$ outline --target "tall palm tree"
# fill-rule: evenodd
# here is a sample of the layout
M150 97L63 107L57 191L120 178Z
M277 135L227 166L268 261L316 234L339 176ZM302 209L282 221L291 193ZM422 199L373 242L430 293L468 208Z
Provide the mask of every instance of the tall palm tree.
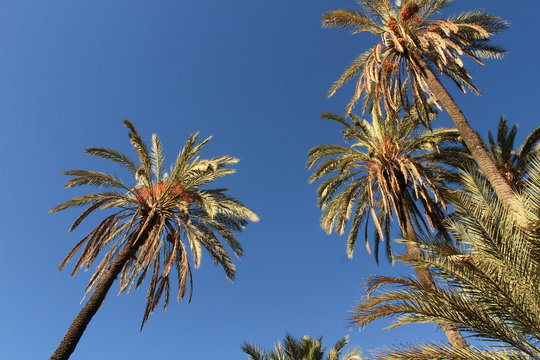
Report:
M309 152L308 169L320 163L308 181L313 182L324 178L318 189L319 205L323 212L320 225L329 235L334 229L340 236L344 233L348 222L352 221L347 243L347 255L352 257L360 226L365 223L365 244L369 251L369 242L367 238L367 227L370 214L376 227L375 238L375 253L377 257L379 241L386 239L387 255L391 257L389 230L392 216L396 217L403 236L410 239L416 238L418 230L422 230L421 208L431 228L438 228L443 214L440 206L444 207L443 189L447 186L446 180L452 176L452 172L440 164L440 159L455 152L447 144L458 141L458 132L452 129L421 130L413 110L402 119L388 117L384 122L375 116L372 124L351 114L352 121L348 121L338 116L324 113L323 117L338 121L346 128L342 131L345 139L352 142L351 146L331 145L324 145L316 147ZM440 324L454 346L466 346L466 343L459 333L449 326ZM430 272L423 267L415 267L419 281L435 288ZM423 255L420 247L411 242L407 246L407 254L420 259Z
M123 154L109 148L87 148L86 154L111 160L126 168L135 178L135 185L128 185L118 177L95 171L73 170L62 173L74 177L66 183L66 187L89 185L101 188L112 188L117 190L96 193L75 197L52 209L51 213L80 205L88 208L76 219L69 231L74 230L96 209L113 211L71 250L58 269L62 270L71 258L82 248L81 254L73 269L72 276L80 269L89 269L101 253L105 253L94 271L87 288L90 297L73 322L51 359L69 359L89 322L101 305L114 281L120 276L120 294L134 286L138 288L149 273L150 281L147 293L147 302L141 328L164 296L164 307L168 305L171 275L176 272L178 290L176 298L180 301L184 296L192 282L191 261L196 268L200 265L204 247L217 264L221 265L228 279L235 279L235 267L224 245L228 245L237 257L242 256L242 247L233 233L241 231L249 221L258 221L257 216L240 202L225 194L226 189L203 189L206 185L217 179L235 172L227 166L239 162L236 158L225 156L204 160L199 158L198 154L210 137L196 145L198 134L190 136L177 158L169 174L164 171L164 159L161 142L157 135L153 134L151 151L144 143L132 124L125 120L131 142L138 155L138 164ZM193 257L190 262L188 255L189 251Z
M430 100L441 104L453 121L467 147L503 203L514 215L520 224L527 225L530 216L517 199L512 189L489 155L480 137L469 124L465 116L437 77L434 68L450 79L464 92L469 87L474 93L479 93L460 57L466 55L482 65L480 58L500 58L505 50L489 43L491 36L507 28L509 23L482 10L469 11L447 19L429 19L432 15L446 7L451 0L410 0L396 1L395 5L389 0L358 0L364 12L340 9L328 12L322 16L323 27L338 27L351 29L352 33L369 32L381 36L381 40L373 47L356 58L329 90L330 97L346 82L357 76L356 90L347 108L349 114L361 95L366 92L364 107L380 115L383 109L392 114L399 112L400 103L414 104L420 117L427 123L427 111ZM404 85L408 87L407 95L403 96L400 90Z
M400 277L373 277L368 283L367 292L370 296L355 307L351 323L363 326L378 318L387 317L397 317L393 327L411 323L437 322L451 324L477 338L488 340L491 348L475 347L458 349L442 344L420 344L408 346L399 346L379 353L376 359L539 359L540 353L540 233L526 230L514 223L499 200L493 196L491 186L476 168L462 174L464 189L454 193L455 213L447 224L449 230L462 246L447 248L443 252L425 243L428 253L423 259L402 255L402 260L416 266L430 267L437 278L437 288L431 288L413 279ZM540 157L533 154L525 168L526 177L522 184L523 203L532 212L540 213ZM395 288L374 295L370 294L381 286L393 285Z
M249 360L341 360L362 360L361 354L359 348L354 348L342 356L341 351L348 342L348 337L341 338L328 353L325 358L324 355L326 348L322 347L322 338L314 339L307 335L302 338L302 340L298 340L287 334L284 341L276 344L273 351L264 351L257 345L246 343L242 346L242 350L249 355Z

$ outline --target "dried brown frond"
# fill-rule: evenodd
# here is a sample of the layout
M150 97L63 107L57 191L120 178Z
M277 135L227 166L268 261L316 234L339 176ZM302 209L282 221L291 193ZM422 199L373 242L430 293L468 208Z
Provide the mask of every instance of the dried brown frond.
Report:
M394 62L387 60L385 60L382 64L381 66L383 71L387 73L392 73L398 69L399 68L399 64L398 62Z
M415 27L421 24L424 20L422 16L418 15L417 15L408 22Z
M406 43L407 45L406 39L400 37L400 38L397 39L397 41L402 49L404 49L400 51L403 52L404 52L406 48Z
M387 26L392 32L397 33L399 32L399 26L396 19L394 17L390 17L387 23Z
M402 9L400 13L400 16L403 23L406 23L417 14L419 10L419 6L415 3L407 3Z

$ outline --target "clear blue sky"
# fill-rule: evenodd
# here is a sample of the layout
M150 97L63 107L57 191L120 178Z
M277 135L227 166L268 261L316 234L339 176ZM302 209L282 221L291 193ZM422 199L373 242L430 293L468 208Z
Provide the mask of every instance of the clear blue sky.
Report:
M319 228L314 185L307 185L306 153L312 146L340 141L337 124L318 120L322 111L341 113L352 92L350 85L328 100L325 91L355 56L369 46L373 38L320 27L320 15L330 9L356 6L354 0L48 0L4 0L0 2L0 140L4 153L0 185L3 201L0 210L0 268L2 288L0 299L0 358L8 360L46 359L52 354L78 310L90 272L69 278L69 271L57 272L57 265L96 220L90 217L86 227L70 235L66 231L78 212L46 213L53 206L85 191L62 189L66 178L58 173L75 168L115 171L109 163L84 156L83 149L90 146L106 146L129 152L130 147L122 119L130 118L147 140L154 131L162 137L170 163L190 132L200 131L203 136L215 136L204 154L209 157L227 154L241 158L237 173L224 181L231 193L255 210L262 220L239 235L246 255L238 264L238 279L231 284L206 255L202 267L194 273L194 295L192 304L171 302L168 311L157 310L141 333L139 327L144 309L144 289L116 297L116 286L90 324L72 359L84 360L119 359L246 359L239 347L244 340L270 346L289 332L296 336L322 336L329 345L348 333L352 344L367 350L402 340L438 340L442 335L429 326L404 327L398 330L383 330L386 322L378 322L361 331L345 328L349 309L361 295L363 278L372 273L394 274L409 271L383 262L378 267L360 246L353 261L345 258L345 239L324 234ZM536 1L456 0L443 16L466 9L483 8L512 22L512 28L494 39L510 51L502 61L488 61L484 68L470 63L470 71L485 95L459 95L452 86L451 90L476 129L486 136L504 112L512 123L520 123L519 141L538 124L540 43L536 33L540 4ZM449 126L444 115L433 126Z

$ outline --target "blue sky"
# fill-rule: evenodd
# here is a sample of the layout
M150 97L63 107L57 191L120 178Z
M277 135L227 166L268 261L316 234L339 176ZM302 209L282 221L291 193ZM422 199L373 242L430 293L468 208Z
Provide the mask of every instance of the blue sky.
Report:
M171 302L167 311L156 310L142 332L138 330L145 306L144 289L116 297L115 286L77 347L73 359L245 359L239 347L245 340L269 347L288 332L296 336L323 336L328 346L348 333L351 344L367 350L399 341L438 340L442 335L429 326L413 326L383 331L384 320L359 331L345 326L349 310L362 293L362 280L369 274L408 273L407 269L382 262L379 267L360 245L353 260L345 257L345 239L327 235L318 227L319 211L316 206L315 185L307 185L306 152L315 145L341 141L336 124L319 120L321 111L342 112L353 90L349 85L328 100L325 91L349 63L375 40L366 35L349 36L346 31L320 28L320 14L332 9L357 6L353 0L153 0L49 0L4 0L0 2L0 142L4 149L1 182L4 202L0 210L0 268L2 288L0 299L0 359L27 360L47 358L53 352L78 310L90 272L69 276L69 268L60 273L55 269L70 249L99 218L93 216L81 230L66 234L78 211L47 214L47 210L86 189L66 190L61 171L79 168L121 173L110 164L84 155L83 149L94 145L111 147L132 154L122 119L129 118L148 142L152 133L160 134L170 163L189 134L199 130L202 136L215 136L203 154L208 157L226 154L239 157L238 173L219 183L259 214L261 220L239 235L246 254L238 264L238 279L232 284L206 255L202 267L194 273L194 294L192 304ZM488 61L485 68L469 63L474 78L484 96L458 94L454 87L449 88L475 128L485 137L488 129L494 130L500 114L507 114L510 123L520 123L519 141L538 124L539 40L531 31L537 20L540 3L478 0L456 0L443 15L481 7L510 21L513 26L494 40L510 51L502 61ZM450 126L444 114L433 126Z

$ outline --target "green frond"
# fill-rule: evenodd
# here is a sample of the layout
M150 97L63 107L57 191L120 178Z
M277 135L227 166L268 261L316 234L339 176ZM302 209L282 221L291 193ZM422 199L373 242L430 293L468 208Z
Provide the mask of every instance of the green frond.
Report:
M365 159L360 152L354 149L337 146L327 145L328 146L319 147L312 149L309 154L310 158L308 162L308 169L312 168L318 161L323 161L315 170L309 180L310 183L320 179L329 173L338 169L342 170L340 177L344 177L355 173L353 172L347 173L343 170L347 168L347 166L352 166L356 164L356 162L360 162Z
M103 173L95 171L79 170L72 170L68 171L62 172L63 175L75 176L76 177L66 182L65 187L67 188L84 185L89 185L94 186L99 188L106 187L115 187L124 189L129 191L129 188L119 179L110 175Z
M103 158L112 160L118 163L123 167L128 169L134 175L137 171L137 167L133 161L123 154L114 150L109 148L96 147L86 148L86 153L89 155Z
M233 223L230 218L222 216L218 216L213 219L205 219L206 224L205 224L209 231L207 229L207 233L218 233L221 237L228 245L237 257L237 258L241 258L243 255L243 250L241 245L232 232L233 230L240 231L246 223L244 223L241 225ZM218 239L215 236L211 239Z
M350 28L353 33L356 33L366 31L373 33L381 33L382 31L378 24L367 16L357 11L351 10L342 9L338 10L330 11L322 15L322 27L329 27Z
M360 199L358 204L354 212L354 214L351 228L348 235L347 240L346 252L349 259L352 259L354 254L354 249L355 247L359 229L367 213L367 209L368 205L367 201L359 202L363 199ZM370 250L369 245L370 243L365 243L369 253ZM366 195L364 191L364 198Z
M341 350L345 347L349 340L349 336L347 336L343 338L338 340L334 346L329 352L326 358L326 360L340 360L340 356Z
M460 348L452 347L448 345L430 344L413 345L407 344L402 344L401 346L388 349L383 349L375 352L373 358L379 360L431 360L436 359L459 360L465 359L470 360L525 360L529 358L511 351L506 350L486 350L473 347Z
M201 242L205 235L200 228L195 225L189 224L189 228L187 230L185 234L189 244L193 258L193 263L195 268L199 268L201 264L202 256L202 251Z
M201 170L197 169L191 170L185 176L184 184L188 190L190 187L201 187L207 185L207 184L227 175L234 174L237 170L228 168L216 169L207 168L206 170Z
M455 85L465 94L469 88L472 92L477 95L481 95L481 92L472 81L472 79L468 77L467 73L462 69L448 67L444 67L441 72L454 82Z
M490 14L484 10L473 10L449 17L448 20L456 24L463 25L476 25L490 35L493 35L501 32L509 28L510 24L501 18ZM486 38L480 29L476 30L470 27L460 27L460 30L464 30L469 31L464 35L468 35L466 39L474 39L478 40ZM464 34L460 33L458 34L462 35Z
M69 232L73 232L80 224L80 223L94 211L98 209L107 203L111 201L111 199L107 198L95 202L95 203L88 207L88 209L83 212L74 222L70 229L69 228Z
M101 193L97 193L79 196L73 198L53 208L48 212L55 212L63 210L71 207L88 205L89 204L93 204L98 201L101 201L105 199L110 199L121 200L127 202L131 201L131 199L122 194L115 192L105 192Z
M163 176L163 172L164 156L163 151L162 144L157 134L152 134L152 149L151 156L152 168L152 172L157 180L161 180Z
M200 133L191 134L186 143L180 152L173 166L170 177L172 182L177 182L181 180L179 177L185 173L185 169L189 166L189 162L196 157L198 153L211 138L209 137L199 143L200 144L194 145Z
M320 114L321 119L325 119L337 121L338 122L347 128L351 126L351 124L346 120L342 117L336 114L327 112L324 112Z
M248 208L238 200L223 193L224 190L202 190L198 192L213 197L212 203L217 206L213 209L217 215L222 217L224 221L228 221L227 225L234 229L241 230L241 227L245 225L247 220L254 222L258 222L259 218L253 211ZM240 225L236 226L237 220Z
M463 51L468 55L474 58L495 59L500 59L506 54L507 50L499 46L488 44L481 42L474 42L472 46L467 46L463 47Z
M524 159L523 163L526 163L529 158L533 155L540 153L540 126L536 127L527 137L518 151L518 159Z
M381 18L385 23L391 15L395 15L391 5L390 0L357 0L358 3L365 9L367 13Z
M268 360L268 358L260 346L252 344L246 342L242 345L241 350L247 354L248 354L250 360Z
M429 17L434 14L442 10L450 4L452 0L417 0L416 3L420 6L420 10L419 12L422 17L425 18Z
M373 52L374 48L372 48L358 56L346 69L338 79L334 83L328 91L328 97L332 97L339 88L340 88L347 82L356 76L361 72L369 57L373 56Z
M125 119L124 124L130 131L129 136L130 140L138 155L139 160L142 166L137 170L136 174L141 176L141 179L145 179L146 186L147 185L151 184L151 160L149 152L146 146L137 131L133 125L129 120Z

